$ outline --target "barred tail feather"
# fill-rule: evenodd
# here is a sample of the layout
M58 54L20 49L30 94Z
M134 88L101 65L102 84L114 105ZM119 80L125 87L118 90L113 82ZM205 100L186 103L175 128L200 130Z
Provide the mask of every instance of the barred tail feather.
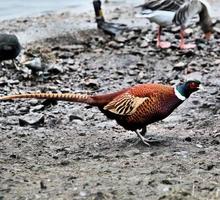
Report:
M0 97L0 100L6 100L19 99L23 98L36 99L45 99L58 100L74 102L78 102L90 104L93 103L93 100L90 95L81 94L67 93L35 93L32 93L28 94L21 94L6 96Z

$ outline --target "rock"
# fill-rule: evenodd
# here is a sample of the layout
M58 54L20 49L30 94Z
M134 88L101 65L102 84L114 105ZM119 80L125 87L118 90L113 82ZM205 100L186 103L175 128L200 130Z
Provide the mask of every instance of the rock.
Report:
M134 70L129 70L128 73L130 76L134 76L138 73Z
M80 191L79 195L82 197L86 197L87 195L88 194L84 191Z
M142 41L140 44L140 48L145 48L149 46L149 43L146 41Z
M192 138L191 137L187 137L186 136L185 141L190 142L192 141Z
M66 59L70 58L73 59L74 58L74 54L71 52L61 52L58 57L61 59Z
M63 73L64 71L63 67L61 65L55 64L53 64L49 66L48 71L49 72L55 74Z
M199 72L193 72L189 74L188 73L185 77L186 80L202 80L202 73L198 71Z
M86 87L97 88L99 87L99 84L97 80L95 79L87 79L89 80L84 80L83 83Z
M175 70L183 70L187 65L187 64L183 62L179 62L175 64L173 68Z
M204 147L200 144L196 144L196 147L201 148L202 148Z
M188 28L184 30L185 34L187 34L188 35L193 33L194 32L193 29L189 28Z
M43 190L47 189L47 187L42 179L40 182L40 188Z
M10 79L6 82L9 83L11 85L19 84L19 80L14 80Z
M34 71L43 71L45 69L45 65L43 65L40 57L36 57L38 58L33 58L32 60L26 61L22 63L24 65L28 68Z
M118 49L124 46L124 44L122 43L118 43L114 41L110 41L108 44L108 46L114 48L114 49Z
M60 162L61 165L66 166L70 164L70 161L68 160L64 160Z
M36 99L30 99L29 102L31 106L36 106L38 104L38 100Z
M45 110L44 109L45 106L43 105L38 105L36 106L30 109L32 110L29 111L33 112Z
M114 40L120 43L125 43L127 40L128 39L120 35L118 36L117 36L113 39L116 39Z
M214 65L220 65L220 59L218 59L214 61L213 64Z
M38 114L30 113L32 114L28 114L21 117L23 118L19 118L19 124L21 127L30 125L33 126L39 126L43 124L45 119L44 120L44 116L42 114Z
M69 117L69 120L70 122L74 120L79 120L83 121L83 119L81 117L74 115L71 114Z

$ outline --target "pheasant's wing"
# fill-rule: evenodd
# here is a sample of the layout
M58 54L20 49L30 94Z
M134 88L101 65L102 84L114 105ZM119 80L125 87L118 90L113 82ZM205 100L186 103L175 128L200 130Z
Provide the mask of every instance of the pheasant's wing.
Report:
M107 110L113 113L120 115L131 115L136 112L137 108L143 104L149 97L138 97L128 93L123 93L125 94L121 95L110 102L104 107L104 110Z
M200 1L201 0L187 0L176 12L173 21L176 25L185 26L187 26L188 23L190 19L191 19L198 13L202 10L202 5Z
M175 11L179 9L182 4L185 4L183 3L187 0L150 0L145 3L137 7L141 7L144 11L145 9L156 10L173 11Z

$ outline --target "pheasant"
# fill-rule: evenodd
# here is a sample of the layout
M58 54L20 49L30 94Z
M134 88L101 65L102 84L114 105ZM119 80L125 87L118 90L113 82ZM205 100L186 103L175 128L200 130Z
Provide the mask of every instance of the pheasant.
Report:
M210 15L210 7L209 3L205 0L150 0L144 4L136 7L141 7L143 12L135 16L140 17L148 18L152 22L156 22L159 26L157 40L157 47L164 48L170 48L170 42L161 42L160 38L162 27L166 27L172 25L181 26L180 37L181 38L179 47L182 49L194 48L196 46L193 44L185 44L184 39L184 29L187 27L189 20L197 14L198 14L200 19L199 23L205 35L205 39L210 39L211 35L213 31L213 26L212 21Z
M12 60L16 58L20 52L21 50L21 46L19 42L17 37L15 35L5 34L0 34L0 62L4 61L5 60Z
M174 87L169 85L157 84L150 83L146 84L139 84L132 87L126 88L116 92L112 93L105 94L99 95L90 95L70 93L59 94L49 93L43 93L21 94L0 97L0 100L9 100L21 98L27 98L46 99L66 101L73 102L85 103L94 106L98 107L102 113L111 119L115 119L117 123L123 127L127 130L135 131L137 135L142 141L144 144L148 145L152 141L144 137L146 133L146 125L156 122L165 118L171 114L175 108L176 108L181 104L194 92L201 89L201 85L200 81L195 80L191 80L183 83L180 83ZM141 129L141 131L137 130Z

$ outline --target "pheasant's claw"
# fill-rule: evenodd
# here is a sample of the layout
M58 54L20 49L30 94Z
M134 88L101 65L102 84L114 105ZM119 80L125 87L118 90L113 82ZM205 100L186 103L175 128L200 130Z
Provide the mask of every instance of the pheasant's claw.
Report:
M140 134L137 130L136 133L141 140L145 145L150 146L149 141L149 140L145 138L145 137L141 135L141 132Z

